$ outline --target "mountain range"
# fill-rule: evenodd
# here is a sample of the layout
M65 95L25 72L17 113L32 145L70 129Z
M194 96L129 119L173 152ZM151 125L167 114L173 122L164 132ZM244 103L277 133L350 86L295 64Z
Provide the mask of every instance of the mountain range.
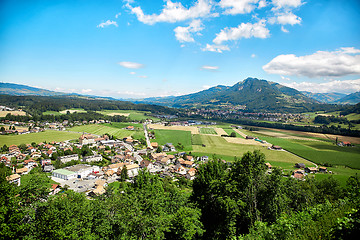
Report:
M137 103L145 103L173 107L189 108L194 107L212 107L217 108L226 106L243 108L248 110L263 111L297 112L318 109L323 103L342 104L355 104L360 102L360 92L358 92L347 95L340 93L321 93L301 92L297 90L277 83L255 78L248 78L239 82L232 86L219 85L196 93L179 96L160 97L140 99L131 99L130 101ZM23 96L25 95L48 96L73 95L85 96L77 94L69 94L42 89L19 84L7 83L0 83L0 94ZM90 96L86 95L86 97L114 100L115 99L110 97L106 98L104 97Z

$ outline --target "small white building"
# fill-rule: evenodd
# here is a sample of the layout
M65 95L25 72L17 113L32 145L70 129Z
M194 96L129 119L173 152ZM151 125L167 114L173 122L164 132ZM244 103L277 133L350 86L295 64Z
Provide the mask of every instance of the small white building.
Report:
M85 164L79 164L77 165L76 165L64 168L66 170L71 171L76 173L76 177L78 178L82 178L86 177L91 173L99 173L100 169L100 167L98 166L93 166Z
M87 156L83 157L83 162L97 162L102 161L103 157L102 159L102 155L98 154L98 155Z
M20 186L21 182L21 176L18 174L13 174L11 175L6 177L6 179L9 183L13 183L17 185L18 186Z
M78 175L74 172L64 169L57 169L52 172L52 176L58 178L65 180L75 179L77 176Z
M63 163L66 163L71 161L73 160L77 160L75 161L79 160L79 158L77 154L71 154L73 155L61 156L57 158Z

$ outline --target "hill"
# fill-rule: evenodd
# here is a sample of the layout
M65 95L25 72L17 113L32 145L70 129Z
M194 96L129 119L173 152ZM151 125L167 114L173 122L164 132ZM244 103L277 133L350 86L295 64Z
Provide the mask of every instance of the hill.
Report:
M360 102L360 92L357 92L350 94L336 101L335 103L342 104L356 104Z
M316 100L306 96L296 89L290 88L277 83L255 78L248 78L240 82L239 82L232 86L224 86L220 85L212 88L195 93L176 97L172 97L145 99L142 101L145 102L173 107L183 107L187 108L196 107L201 107L205 106L214 108L227 106L238 107L253 111L289 112L294 112L311 111L328 107Z
M21 96L33 95L38 96L54 96L65 95L65 93L57 92L39 88L32 87L24 85L11 83L0 83L0 94L12 95Z
M330 93L314 93L305 91L301 91L301 93L310 98L312 98L320 102L325 103L334 103L338 100L348 95L341 93L334 93L336 92Z

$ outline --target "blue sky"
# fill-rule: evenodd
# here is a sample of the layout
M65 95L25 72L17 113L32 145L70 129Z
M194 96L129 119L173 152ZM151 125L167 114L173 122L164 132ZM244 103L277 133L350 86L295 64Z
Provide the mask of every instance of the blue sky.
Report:
M350 93L360 90L360 1L322 0L190 0L186 1L172 0L155 0L149 1L123 0L72 0L67 1L3 0L0 4L0 81L24 84L58 91L124 98L140 98L157 96L180 95L199 91L217 85L232 85L248 77L256 77L280 83L301 90L316 92L337 92Z

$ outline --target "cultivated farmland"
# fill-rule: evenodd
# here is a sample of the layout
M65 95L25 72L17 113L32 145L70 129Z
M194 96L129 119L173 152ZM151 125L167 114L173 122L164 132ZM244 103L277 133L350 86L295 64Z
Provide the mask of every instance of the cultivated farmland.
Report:
M125 138L123 137L133 136L133 138L137 138L144 135L143 131L126 130L120 128L97 124L89 124L91 125L86 125L73 127L67 130L70 130L68 131L83 133L81 132L94 134L98 135L102 135L106 133L107 133L114 136L118 138Z
M48 130L44 132L26 134L20 135L0 135L0 141L1 145L5 144L8 146L15 144L15 145L32 143L33 142L38 143L46 141L46 142L57 141L57 142L62 141L68 140L77 139L79 138L81 134L68 132L51 130Z
M187 151L191 151L192 149L191 136L191 132L189 131L171 130L167 130L157 129L159 130L154 130L156 138L157 139L152 139L151 142L157 142L160 144L158 145L163 145L167 143L171 143L176 147L177 144L180 143L184 146L184 149L179 149L177 148L178 151L183 151L181 150Z

